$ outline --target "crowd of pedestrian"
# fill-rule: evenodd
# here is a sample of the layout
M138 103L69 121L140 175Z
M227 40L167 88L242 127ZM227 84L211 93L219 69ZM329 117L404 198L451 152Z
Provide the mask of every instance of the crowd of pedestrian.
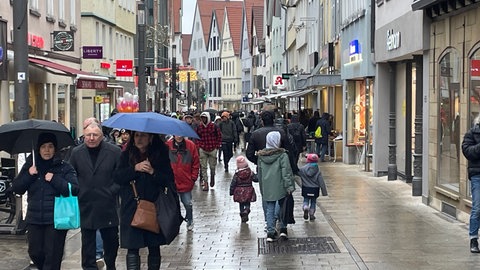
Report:
M281 115L275 110L243 112L215 111L211 110L197 113L173 113L168 116L185 122L197 133L198 139L166 134L162 135L123 129L106 129L95 117L86 118L83 124L83 134L75 142L75 146L59 154L55 135L46 133L39 136L35 163L28 159L13 184L13 190L19 194L28 193L28 206L26 220L28 224L29 256L38 269L60 269L67 230L53 229L53 201L55 196L69 194L67 183L71 184L72 194L78 196L80 209L82 242L82 269L97 269L106 265L107 270L114 269L119 247L127 250L126 261L127 269L140 269L140 248L148 248L147 269L160 269L161 259L160 246L167 243L161 234L130 226L139 198L153 202L164 187L174 182L184 209L186 225L190 233L194 227L192 191L198 179L203 190L207 191L215 186L217 161L222 162L226 175L232 173L230 192L234 202L238 203L241 223L249 222L250 204L258 199L254 183L258 183L264 215L267 241L274 241L279 238L288 239L287 221L284 215L286 198L295 190L295 176L302 184L302 194L305 198L302 208L306 220L314 221L316 199L321 189L323 195L328 195L317 162L323 161L326 153L324 140L318 140L316 151L307 157L307 165L299 169L297 164L306 147L307 138L312 137L319 125L328 141L331 130L330 115L325 113L320 117L316 111L310 119L305 111ZM236 157L236 168L229 168L229 161L239 151L246 153Z

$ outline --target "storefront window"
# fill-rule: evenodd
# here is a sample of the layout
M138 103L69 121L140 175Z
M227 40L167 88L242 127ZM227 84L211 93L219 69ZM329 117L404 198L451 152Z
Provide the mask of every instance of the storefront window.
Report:
M439 115L438 121L439 137L439 154L438 185L445 187L454 191L459 192L459 157L461 153L461 148L460 128L459 124L460 116L460 61L457 51L453 49L444 54L439 63Z
M470 124L466 129L473 127L475 118L480 115L480 49L477 49L474 53L470 58L469 63L470 67L469 80L469 98L470 96L469 105L469 112L470 110L468 122ZM467 185L467 194L471 197L471 190L469 181L466 181Z
M367 97L366 93L367 89L365 81L347 81L347 104L346 108L347 134L347 145L364 145L367 130L371 135L371 129L373 117L372 113L373 111L372 105L373 103L373 81L371 81L369 89L370 93ZM367 106L369 110L368 119L366 114ZM370 144L373 138L369 135ZM370 98L368 104L366 102L366 98ZM369 122L367 128L366 121Z

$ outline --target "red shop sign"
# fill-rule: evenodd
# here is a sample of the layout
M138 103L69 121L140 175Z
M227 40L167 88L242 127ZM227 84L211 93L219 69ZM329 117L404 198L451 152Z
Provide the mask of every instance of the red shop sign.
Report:
M133 60L116 60L116 76L127 77L131 77L133 74Z

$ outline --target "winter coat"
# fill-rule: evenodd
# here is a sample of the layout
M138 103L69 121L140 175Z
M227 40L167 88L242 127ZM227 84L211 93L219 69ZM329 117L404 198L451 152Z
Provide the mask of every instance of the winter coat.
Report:
M233 197L234 202L242 203L247 202L256 202L256 194L254 188L252 184L253 181L258 181L254 172L248 167L247 168L243 168L236 171L232 179L230 187L230 196L234 196Z
M480 124L475 124L470 130L465 133L464 138L462 144L462 151L465 157L468 161L468 167L467 165L468 173L468 178L471 179L471 177L480 174Z
M295 142L298 153L301 153L304 146L305 147L306 146L306 142L307 136L306 135L304 126L298 122L293 122L289 124L288 124L287 128L289 133L291 134Z
M225 142L238 142L238 134L237 129L235 124L232 120L228 119L227 121L220 121L219 125L218 126L220 129L222 136L222 141Z
M277 201L285 197L289 193L293 192L295 189L295 184L293 179L293 175L287 154L284 148L273 148L271 149L263 149L258 152L258 175L260 190L263 201Z
M120 167L115 173L115 180L120 186L120 197L121 201L120 214L120 247L127 249L137 249L149 246L157 246L166 244L164 236L160 233L155 233L141 229L135 228L130 225L134 215L137 205L134 195L132 186L130 182L135 179L135 185L140 199L147 200L151 202L155 202L158 196L160 191L164 189L168 182L174 184L174 175L170 164L168 148L165 144L161 144L156 152L158 156L156 160L149 158L154 171L153 175L147 173L135 171L134 165L131 164L129 158L130 152L129 150L122 152L121 158Z
M79 191L78 196L81 220L81 228L96 230L101 228L114 227L118 226L117 201L119 187L114 181L113 173L118 169L119 165L121 150L118 146L102 141L98 147L100 148L97 159L95 164L93 164L86 144L82 144L74 148L69 161L77 173L79 185Z
M320 138L315 138L315 142L317 143L326 144L328 143L328 139L331 132L331 127L329 122L325 115L317 121L315 131L319 125L321 128L322 137Z
M46 225L53 224L54 206L55 197L60 195L65 196L69 196L68 182L71 186L73 195L78 195L78 181L76 172L70 164L55 156L50 162L41 160L40 155L35 153L36 157L38 175L30 175L29 169L32 165L32 156L28 157L19 174L13 181L11 190L17 194L23 194L28 191L27 201L28 203L26 217L26 222L30 224ZM53 173L53 178L49 183L45 179L45 174L49 172ZM40 163L45 163L46 167L41 166Z
M210 113L201 114L207 117L207 124L201 123L197 126L196 131L200 139L196 140L196 145L201 149L207 152L210 152L221 147L222 135L220 129L214 123L210 121Z
M193 188L199 174L200 164L198 150L195 144L190 140L184 139L183 143L176 147L175 139L172 139L166 142L166 144L169 149L169 156L170 162L174 175L176 187L178 192L190 192Z
M319 191L321 188L322 196L326 196L328 195L325 183L323 177L319 168L316 163L308 163L301 167L299 171L299 175L302 181L302 196L306 197L308 196L319 197Z
M280 146L285 148L289 151L289 143L287 135L283 129L278 127L272 126L266 126L261 128L254 131L251 136L246 150L246 156L248 160L257 165L257 159L256 152L261 150L266 147L266 137L268 133L272 131L276 131L280 132L281 138L281 144ZM288 153L289 155L292 154L293 156L293 153Z

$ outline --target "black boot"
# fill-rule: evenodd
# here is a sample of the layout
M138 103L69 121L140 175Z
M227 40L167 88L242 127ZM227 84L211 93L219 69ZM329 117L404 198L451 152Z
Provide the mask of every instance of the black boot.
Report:
M126 262L127 270L140 270L140 256L135 254L127 254L126 257Z
M476 238L472 238L470 241L470 249L471 253L480 253L479 247L478 244L478 239Z
M161 261L161 256L153 256L149 255L148 258L148 270L158 270L160 269Z

